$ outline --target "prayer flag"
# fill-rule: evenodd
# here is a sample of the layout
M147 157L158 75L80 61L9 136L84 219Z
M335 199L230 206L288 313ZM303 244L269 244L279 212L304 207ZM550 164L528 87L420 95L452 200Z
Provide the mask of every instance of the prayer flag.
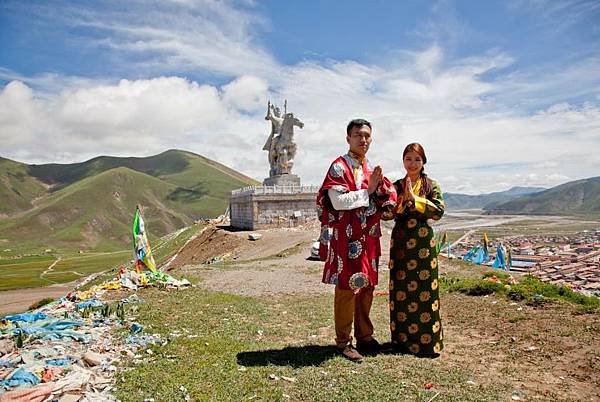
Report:
M483 262L487 262L489 259L489 249L488 251L489 240L486 232L484 232L482 241L483 243Z
M156 272L156 266L147 237L145 226L142 215L138 206L137 205L134 217L132 231L136 270L140 273L142 266L144 266L153 272Z
M492 266L494 268L498 268L507 269L506 259L505 257L504 248L501 243L497 246L497 250L496 257Z

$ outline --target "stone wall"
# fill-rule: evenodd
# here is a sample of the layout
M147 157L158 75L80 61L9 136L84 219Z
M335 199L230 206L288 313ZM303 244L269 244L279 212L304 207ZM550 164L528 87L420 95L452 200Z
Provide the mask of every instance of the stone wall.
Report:
M252 230L276 227L293 227L317 217L315 200L317 188L313 186L292 187L288 186L259 186L233 191L230 200L230 212L231 226L236 228Z

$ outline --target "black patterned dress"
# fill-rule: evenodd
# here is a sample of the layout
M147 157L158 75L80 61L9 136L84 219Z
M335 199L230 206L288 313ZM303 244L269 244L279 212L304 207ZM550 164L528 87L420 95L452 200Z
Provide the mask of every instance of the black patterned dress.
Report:
M438 262L433 229L428 224L427 219L440 220L444 211L444 203L441 190L435 181L423 176L419 185L419 196L415 198L415 203L396 215L391 239L390 256L390 300L389 304L391 337L392 342L405 352L421 355L435 355L443 349L443 333L440 315L438 272ZM394 183L399 196L403 191L403 179Z

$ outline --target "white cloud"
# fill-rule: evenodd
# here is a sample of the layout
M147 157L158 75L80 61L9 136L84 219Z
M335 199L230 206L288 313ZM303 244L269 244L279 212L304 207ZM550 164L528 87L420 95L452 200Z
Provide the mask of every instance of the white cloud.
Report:
M175 147L191 150L215 159L260 179L268 173L267 156L261 149L270 128L264 117L267 98L282 104L283 93L288 95L289 107L305 124L304 129L296 129L299 148L295 169L306 183L319 183L330 161L345 150L345 125L349 119L363 116L373 121L374 139L370 155L393 179L402 176L401 151L408 142L418 141L426 147L430 161L426 168L433 177L440 178L446 191L464 191L472 193L504 189L506 184L548 186L567 180L596 174L600 161L591 144L600 143L600 107L590 103L578 106L562 102L529 116L511 113L489 113L490 107L480 101L486 93L499 90L495 84L481 81L481 72L506 62L501 56L465 60L444 69L429 62L412 64L408 58L395 69L363 65L350 61L325 64L305 62L288 68L268 82L265 78L244 75L220 87L204 85L178 77L160 77L148 80L125 80L109 85L103 83L78 89L68 89L50 98L38 98L35 91L21 82L13 81L0 94L0 137L5 155L32 161L81 160L98 154L135 155L149 154ZM428 55L414 54L415 59L438 59L439 50L426 49Z
M393 50L378 63L366 65L352 60L306 61L293 65L282 65L256 40L255 30L268 29L268 22L246 9L238 9L229 2L182 0L168 10L158 2L147 8L137 2L138 19L127 13L83 9L75 6L55 18L65 19L74 27L94 28L99 34L85 44L113 50L113 62L130 70L139 69L154 78L122 80L67 77L54 74L26 77L0 68L0 77L11 81L0 91L0 154L27 162L78 161L101 154L146 156L170 148L181 148L207 156L261 180L268 172L266 152L260 151L271 127L264 119L267 98L281 105L288 98L288 108L305 123L304 129L295 129L299 148L294 169L306 183L320 183L330 161L346 150L345 127L350 118L365 117L374 123L374 140L369 156L394 179L403 175L401 152L407 143L417 141L424 145L429 155L428 172L441 181L444 191L476 193L502 190L512 186L552 186L571 179L599 175L600 109L598 102L598 58L587 58L558 72L537 69L500 74L515 62L511 55L498 49L457 60L449 59L442 45L434 44L419 51ZM208 85L168 73L198 71L227 77L223 86ZM569 103L569 99L595 93L595 100L584 104Z
M232 106L232 107L242 111L249 112L263 111L268 97L268 83L264 80L257 77L244 75L228 84L223 87L223 97L224 101Z
M127 71L161 73L173 71L194 72L201 70L230 77L245 74L265 76L274 72L280 67L273 57L257 39L256 32L268 29L268 22L249 8L236 7L233 2L208 0L174 2L178 5L158 1L128 2L128 12L111 10L107 8L71 5L54 16L75 29L93 29L97 34L93 37L81 38L83 46L94 49L108 49L113 56L111 62L116 66ZM43 8L38 13L54 12Z

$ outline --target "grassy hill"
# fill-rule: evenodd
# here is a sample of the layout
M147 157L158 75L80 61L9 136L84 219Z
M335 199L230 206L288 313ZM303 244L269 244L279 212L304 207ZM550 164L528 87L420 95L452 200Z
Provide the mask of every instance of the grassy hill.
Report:
M447 209L480 209L487 208L506 202L510 201L524 195L536 193L544 190L544 188L538 187L514 187L508 190L500 192L495 192L487 194L474 195L470 195L454 193L445 193L444 197Z
M29 166L24 164L0 157L0 217L5 215L30 209L33 207L32 201L41 196L47 193L48 186L36 178L29 174Z
M136 203L142 205L151 236L162 236L199 218L219 216L227 208L230 190L258 182L225 166L193 153L175 150L170 150L158 155L144 158L124 158L101 156L82 163L60 164L28 165L6 159L0 159L0 180L4 185L0 191L0 241L4 247L17 247L22 250L31 247L96 250L117 250L129 247L130 224Z
M580 216L594 218L600 218L600 176L591 178L574 181L563 184L541 192L520 197L514 200L490 207L486 208L486 212L494 214L528 214L551 215L567 215Z

